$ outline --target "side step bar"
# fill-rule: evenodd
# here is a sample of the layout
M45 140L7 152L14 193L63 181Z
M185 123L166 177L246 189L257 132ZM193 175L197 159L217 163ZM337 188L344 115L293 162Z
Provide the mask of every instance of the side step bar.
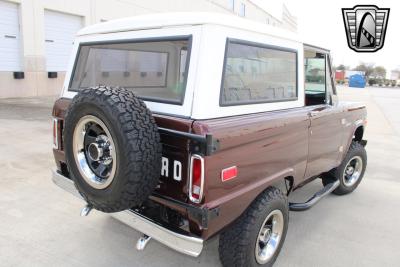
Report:
M292 211L303 211L308 209L315 205L319 201L324 197L331 193L333 191L340 185L340 181L338 180L328 184L323 188L312 196L307 202L303 203L289 203L289 209Z

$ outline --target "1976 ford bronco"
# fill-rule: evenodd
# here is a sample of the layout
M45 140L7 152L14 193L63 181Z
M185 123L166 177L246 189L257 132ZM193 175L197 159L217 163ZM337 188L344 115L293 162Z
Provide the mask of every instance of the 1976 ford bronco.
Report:
M219 254L223 266L271 266L275 261L284 242L288 227L289 210L305 210L330 193L341 195L352 192L359 184L364 174L367 162L363 135L366 124L366 109L364 105L338 102L328 50L303 43L284 30L225 15L202 13L179 13L141 16L107 22L85 28L78 33L61 97L55 103L53 111L54 121L54 154L57 167L53 172L53 180L57 185L83 199L85 204L81 214L86 216L92 208L108 213L144 234L137 242L137 249L144 249L148 241L152 238L179 252L194 256L199 256L207 239L219 235ZM304 203L289 203L290 193L316 178L322 179L322 189Z

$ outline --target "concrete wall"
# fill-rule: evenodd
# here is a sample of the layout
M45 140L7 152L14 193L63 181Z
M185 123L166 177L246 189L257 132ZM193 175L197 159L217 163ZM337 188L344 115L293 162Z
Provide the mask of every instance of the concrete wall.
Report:
M230 14L238 14L240 3L246 3L246 13L245 17L262 23L268 23L272 25L281 26L281 21L250 1L246 0L235 0L235 6L234 10L229 9L229 0L224 0L106 0L5 0L7 1L19 4L20 28L22 39L22 53L21 57L25 79L17 80L13 79L13 72L0 72L0 98L21 97L58 94L61 90L65 72L58 72L58 77L54 79L48 79L46 69L44 19L44 10L50 10L75 15L82 16L83 26L117 18L157 12L196 11L205 11L220 12Z

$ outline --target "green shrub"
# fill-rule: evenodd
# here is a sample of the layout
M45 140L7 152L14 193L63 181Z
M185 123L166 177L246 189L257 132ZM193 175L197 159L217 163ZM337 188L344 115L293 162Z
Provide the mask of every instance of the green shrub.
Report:
M385 86L389 86L390 82L388 79L383 79L383 82L382 82Z
M377 83L376 79L371 78L368 80L368 84L371 86L375 85Z
M344 84L344 81L342 80L336 80L336 84L341 84L339 85Z

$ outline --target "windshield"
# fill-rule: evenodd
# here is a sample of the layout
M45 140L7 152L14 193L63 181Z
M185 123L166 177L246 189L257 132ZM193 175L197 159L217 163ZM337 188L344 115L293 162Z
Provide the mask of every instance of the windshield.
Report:
M89 45L85 44L81 45L79 50L78 57L72 77L69 90L72 91L78 91L82 89L100 85L111 86L118 86L131 90L137 95L145 100L170 103L175 104L182 104L185 92L187 71L189 58L188 51L190 41L187 37L186 39L172 40L114 43L93 44Z

